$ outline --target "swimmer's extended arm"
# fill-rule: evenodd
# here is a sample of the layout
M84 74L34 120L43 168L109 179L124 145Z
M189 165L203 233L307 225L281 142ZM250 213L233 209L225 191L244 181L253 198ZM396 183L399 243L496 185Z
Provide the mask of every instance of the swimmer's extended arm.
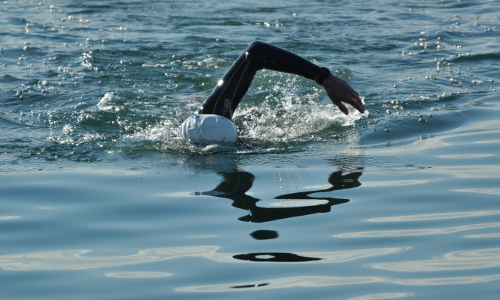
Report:
M199 114L216 114L231 119L236 108L249 88L254 77L257 71L266 69L298 75L308 79L313 80L324 87L327 94L333 103L337 105L341 111L347 114L348 110L342 102L350 104L363 114L364 109L358 94L344 81L332 75L327 68L322 68L295 54L277 47L260 42L254 42L247 49L233 64L216 86L211 95L207 98L198 111Z

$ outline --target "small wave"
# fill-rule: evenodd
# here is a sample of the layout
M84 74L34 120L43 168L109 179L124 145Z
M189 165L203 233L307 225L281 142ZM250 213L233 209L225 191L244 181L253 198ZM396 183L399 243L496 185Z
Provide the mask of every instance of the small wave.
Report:
M455 63L458 62L474 62L490 60L500 60L500 53L485 53L481 54L462 54L450 60Z
M9 75L1 75L0 78L0 82L4 83L21 82L23 81L23 79L17 78L13 76Z

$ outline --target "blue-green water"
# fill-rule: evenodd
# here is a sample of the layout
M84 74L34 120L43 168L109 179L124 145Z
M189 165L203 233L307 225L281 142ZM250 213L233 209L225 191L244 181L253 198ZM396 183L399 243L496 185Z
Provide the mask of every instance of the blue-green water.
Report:
M500 1L288 1L72 1L46 2L18 0L0 2L0 299L433 299L496 299L500 290L500 166L499 161ZM179 124L197 108L235 58L255 39L270 43L304 56L347 80L363 96L367 111L363 116L353 110L347 118L332 106L316 83L285 74L262 70L236 113L238 128L252 143L236 147L196 147L175 138Z

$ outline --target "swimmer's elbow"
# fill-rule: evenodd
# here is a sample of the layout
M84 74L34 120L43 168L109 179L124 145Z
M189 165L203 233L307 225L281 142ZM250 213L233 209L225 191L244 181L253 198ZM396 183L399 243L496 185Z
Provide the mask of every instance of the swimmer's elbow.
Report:
M268 48L270 45L263 42L257 41L253 41L255 42L251 43L247 49L247 52L251 52L252 50L257 52L262 50L263 49Z

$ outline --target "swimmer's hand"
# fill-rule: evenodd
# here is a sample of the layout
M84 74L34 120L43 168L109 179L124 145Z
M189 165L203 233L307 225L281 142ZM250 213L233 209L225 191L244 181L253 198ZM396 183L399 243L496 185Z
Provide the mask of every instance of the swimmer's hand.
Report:
M354 89L349 86L347 82L331 74L328 78L323 81L322 85L331 101L346 115L349 113L348 109L342 102L349 104L358 110L360 113L364 113L365 109L358 94Z

